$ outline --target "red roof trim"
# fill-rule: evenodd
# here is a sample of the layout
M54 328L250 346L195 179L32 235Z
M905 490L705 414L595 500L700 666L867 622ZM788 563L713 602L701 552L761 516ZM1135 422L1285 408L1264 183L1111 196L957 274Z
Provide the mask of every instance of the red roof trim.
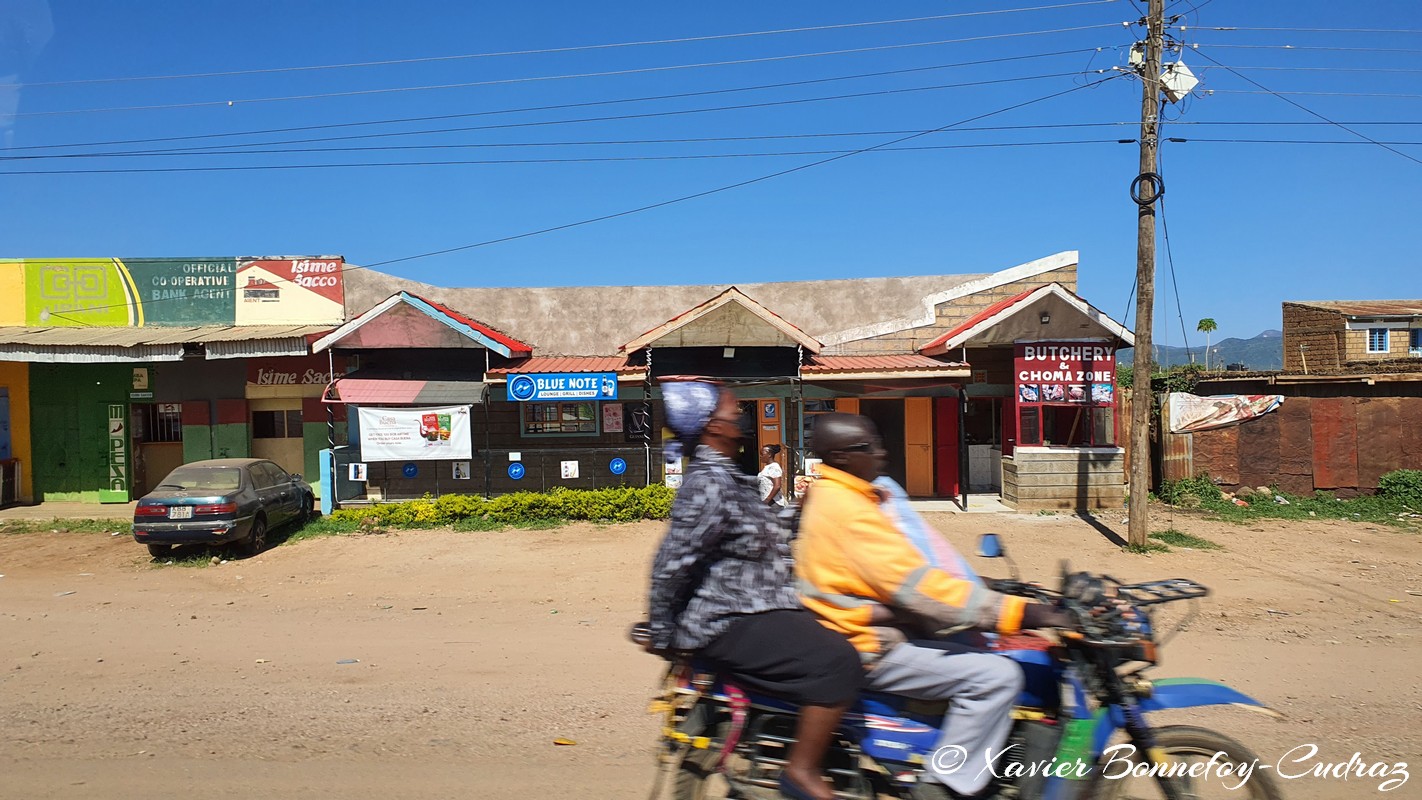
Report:
M543 357L531 357L519 362L489 369L487 375L530 374L568 372L615 372L619 374L637 374L645 371L645 367L626 364L626 358L618 356L593 356L587 357L545 356Z
M966 331L1021 302L1042 287L1038 287L990 305L946 333L920 348L922 352L942 345L961 333Z
M968 368L968 364L957 362L945 362L917 354L895 354L890 355L856 356L815 356L801 369L804 374L846 373L853 372L917 372L947 370L963 370Z
M532 346L516 339L447 306L417 295L410 295L456 320L477 330L492 339L506 346L516 355L531 355L533 350Z

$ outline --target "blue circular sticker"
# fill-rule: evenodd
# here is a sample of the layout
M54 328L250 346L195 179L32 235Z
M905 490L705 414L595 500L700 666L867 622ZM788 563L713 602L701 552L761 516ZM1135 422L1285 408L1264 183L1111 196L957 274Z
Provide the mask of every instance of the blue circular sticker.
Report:
M406 463L402 470L404 477L409 478L415 478L418 474L418 466L414 463Z
M523 464L519 462L513 462L509 464L507 472L509 477L514 480L520 480L526 474L526 470Z
M611 460L609 464L609 470L615 475L621 475L627 470L627 464L624 459L618 457Z
M530 399L534 396L536 389L535 383L531 377L520 375L514 377L508 384L508 392L515 399L521 401L525 401Z

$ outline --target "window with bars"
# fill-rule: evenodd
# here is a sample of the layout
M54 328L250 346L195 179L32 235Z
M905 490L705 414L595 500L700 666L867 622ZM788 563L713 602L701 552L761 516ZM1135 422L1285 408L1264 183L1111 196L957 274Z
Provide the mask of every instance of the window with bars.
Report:
M1389 352L1389 329L1385 328L1372 328L1368 330L1368 342L1367 353L1385 353Z
M1415 356L1422 356L1422 329L1412 329L1409 333L1409 354Z
M599 430L596 404L592 402L564 402L562 403L527 403L522 406L523 423L522 431L525 436L541 436L596 435Z
M135 433L135 440L145 443L179 443L183 441L182 435L181 404L171 403L135 405L138 429Z

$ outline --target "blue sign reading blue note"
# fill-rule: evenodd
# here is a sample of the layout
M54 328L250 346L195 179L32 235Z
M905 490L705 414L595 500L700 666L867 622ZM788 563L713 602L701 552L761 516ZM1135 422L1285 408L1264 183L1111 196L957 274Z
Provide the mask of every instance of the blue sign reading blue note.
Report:
M509 477L514 480L519 480L526 475L526 470L523 464L518 462L514 462L509 464L507 472Z
M609 464L609 469L613 475L621 475L627 470L627 464L624 459L618 457L611 460Z
M540 402L562 400L579 400L612 401L618 398L618 389L616 373L574 373L510 374L506 385L509 399L520 402Z

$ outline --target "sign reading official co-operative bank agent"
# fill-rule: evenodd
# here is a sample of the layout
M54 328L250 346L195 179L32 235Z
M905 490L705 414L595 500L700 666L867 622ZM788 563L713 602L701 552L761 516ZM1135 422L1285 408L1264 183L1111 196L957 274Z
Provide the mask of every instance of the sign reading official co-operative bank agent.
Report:
M617 399L618 387L616 373L545 373L541 374L510 374L506 386L509 399L520 402L540 402L570 400L610 401Z

